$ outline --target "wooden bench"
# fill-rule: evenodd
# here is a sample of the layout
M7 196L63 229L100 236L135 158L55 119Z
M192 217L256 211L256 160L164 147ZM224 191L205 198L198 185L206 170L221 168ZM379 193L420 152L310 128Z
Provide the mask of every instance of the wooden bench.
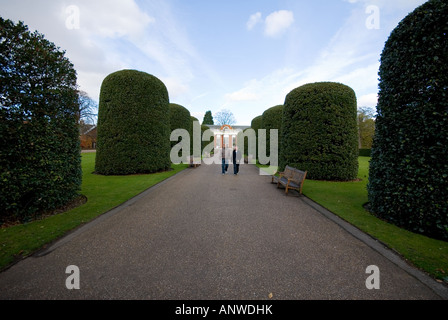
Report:
M288 194L289 189L297 190L302 195L302 190L303 184L306 178L307 171L302 171L292 167L286 166L284 172L279 172L279 176L272 175L272 183L277 183L277 188L279 188L282 184L285 188L285 193Z

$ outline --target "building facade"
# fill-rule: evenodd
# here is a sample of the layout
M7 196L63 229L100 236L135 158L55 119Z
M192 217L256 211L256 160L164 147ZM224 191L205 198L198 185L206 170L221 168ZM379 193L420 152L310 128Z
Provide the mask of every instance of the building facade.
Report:
M213 133L214 137L214 146L215 150L220 149L224 146L227 148L232 148L237 145L237 137L238 133L242 132L246 129L251 127L249 126L235 126L225 125L221 126L217 125L207 125Z

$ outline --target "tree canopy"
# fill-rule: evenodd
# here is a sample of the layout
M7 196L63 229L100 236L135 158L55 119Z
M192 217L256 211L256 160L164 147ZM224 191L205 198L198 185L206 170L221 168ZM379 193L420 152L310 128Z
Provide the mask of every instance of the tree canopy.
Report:
M358 109L358 121L359 149L371 149L372 145L375 128L374 111L370 108L366 107L362 107Z
M203 119L202 125L214 125L214 121L213 119L212 112L210 111L206 111L206 112Z
M76 71L64 52L38 32L30 32L23 22L15 23L0 17L0 146L0 212L4 215L23 220L35 215L64 205L78 196L82 178L78 124L79 116L79 107Z
M228 125L232 126L236 123L236 119L232 112L230 110L224 109L215 114L216 125L217 124L221 126L224 125Z

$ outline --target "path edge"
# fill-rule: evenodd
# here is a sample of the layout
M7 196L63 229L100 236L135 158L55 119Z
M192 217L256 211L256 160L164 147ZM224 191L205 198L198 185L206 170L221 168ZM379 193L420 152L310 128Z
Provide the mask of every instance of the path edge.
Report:
M117 214L123 210L123 209L132 205L166 183L179 176L180 175L185 174L192 169L188 167L179 172L165 179L146 189L140 193L115 207L103 213L86 223L70 231L58 239L45 245L32 254L31 257L36 257L36 258L44 256L52 252L86 231L105 220Z
M432 277L416 267L411 265L407 262L399 255L379 240L366 233L348 222L306 196L302 194L301 199L305 203L327 218L335 223L350 234L370 247L399 267L418 280L429 288L443 299L448 301L448 286L443 283L439 283Z

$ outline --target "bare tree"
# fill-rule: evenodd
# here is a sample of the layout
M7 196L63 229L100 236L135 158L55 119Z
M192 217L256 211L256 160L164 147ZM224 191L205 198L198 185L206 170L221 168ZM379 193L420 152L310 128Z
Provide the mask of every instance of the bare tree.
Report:
M96 123L97 111L98 106L97 105L88 95L86 92L82 91L78 91L79 111L79 122L82 122L86 124L94 124Z
M236 122L236 120L233 114L230 110L224 109L217 113L216 113L214 117L215 123L221 126L224 125L228 125L233 126Z

